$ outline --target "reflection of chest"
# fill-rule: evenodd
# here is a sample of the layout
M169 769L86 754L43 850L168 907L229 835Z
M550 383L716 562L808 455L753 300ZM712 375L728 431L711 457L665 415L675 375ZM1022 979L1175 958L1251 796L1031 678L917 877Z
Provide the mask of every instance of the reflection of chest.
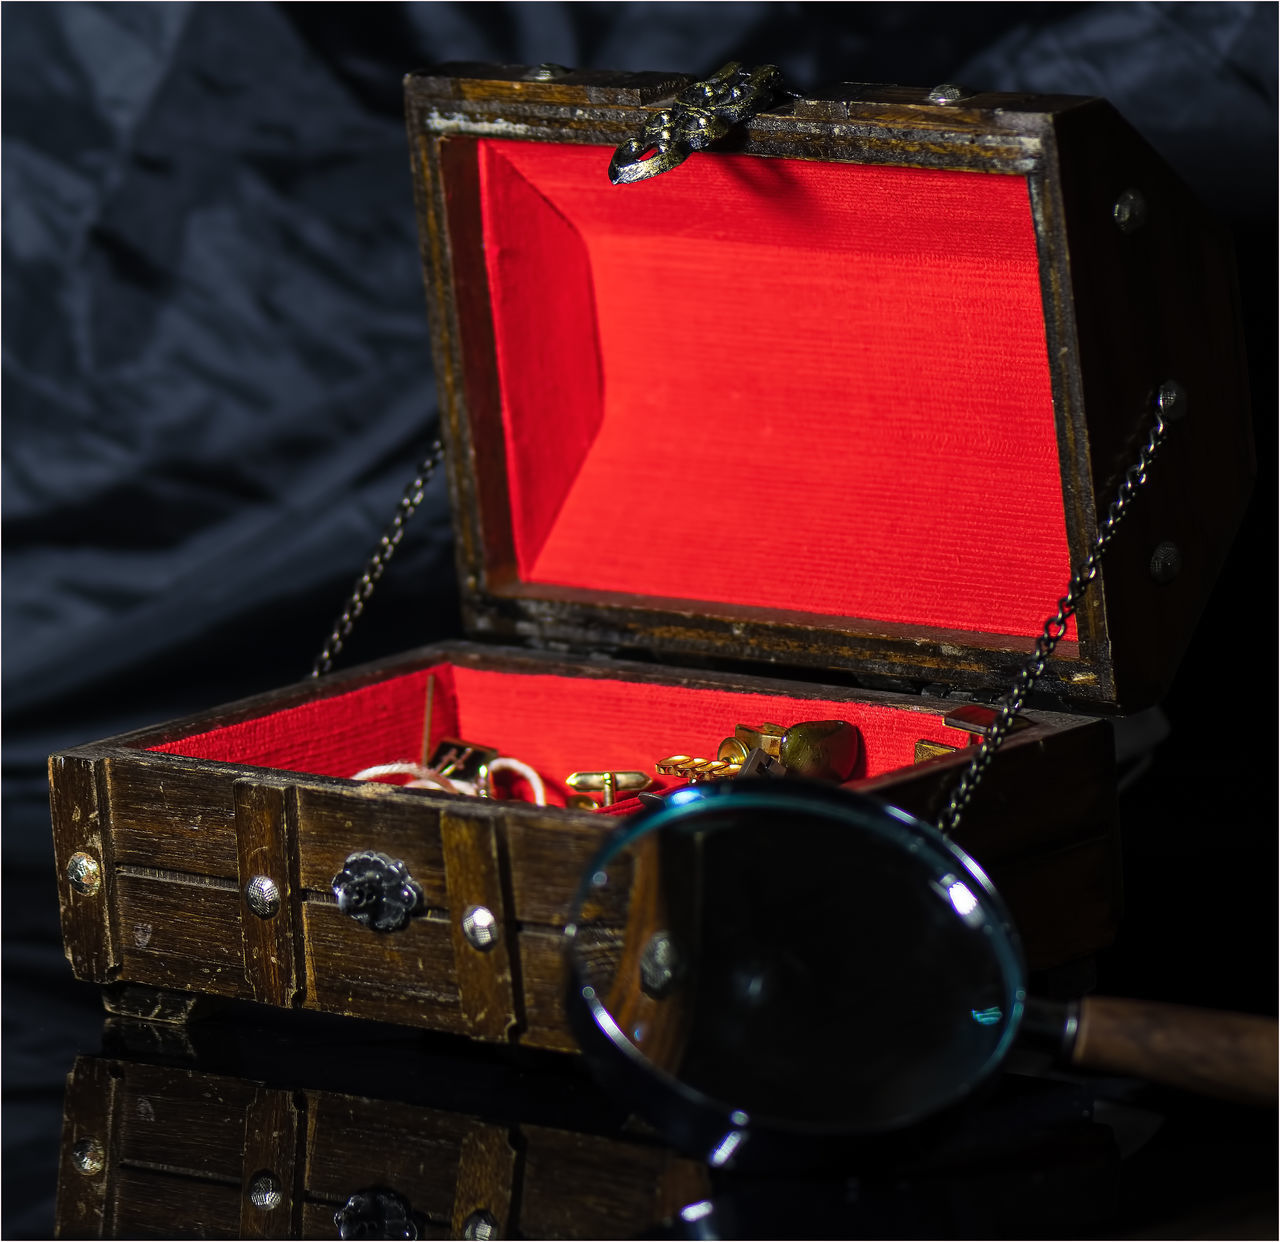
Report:
M276 1054L239 1046L231 1056L240 1074L148 1063L144 1052L119 1059L79 1057L67 1083L57 1213L59 1237L191 1236L205 1238L274 1237L635 1237L710 1190L705 1169L656 1145L619 1132L619 1117L604 1116L578 1076L527 1075L489 1063L423 1059L423 1049L380 1042L336 1044L327 1038L328 1055L342 1047L341 1065L284 1067ZM154 1052L156 1028L126 1022L113 1034ZM226 1062L230 1049L211 1039L215 1061ZM495 1075L515 1089L494 1092ZM340 1074L342 1089L328 1085Z
M742 724L846 720L860 733L859 788L934 819L991 714L1088 548L1164 393L1169 439L1039 689L1045 697L1000 752L956 837L989 870L1014 913L1033 969L1088 956L1113 936L1120 900L1110 728L1090 714L1149 706L1166 687L1238 522L1252 470L1227 244L1156 158L1102 102L989 95L936 104L905 88L856 88L776 105L670 171L634 185L609 184L610 156L683 82L659 75L527 77L509 69L408 79L409 120L465 620L471 637L53 758L51 776L65 938L81 978L367 1016L533 1046L572 1048L561 1007L560 930L604 823L567 803L569 773L648 773L664 756L708 756ZM479 743L531 765L547 783L547 808L352 782L357 770L420 756L425 735ZM413 914L382 934L342 913L332 883L355 854L384 854Z

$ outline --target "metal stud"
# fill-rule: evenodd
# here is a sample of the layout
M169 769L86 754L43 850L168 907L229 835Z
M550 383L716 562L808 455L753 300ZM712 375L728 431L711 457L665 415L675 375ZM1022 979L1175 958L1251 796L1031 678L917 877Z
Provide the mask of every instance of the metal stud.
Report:
M640 963L642 991L656 999L660 999L671 993L683 978L684 964L679 951L669 932L660 930L652 936L643 949Z
M249 1186L249 1197L252 1204L260 1210L271 1211L279 1207L283 1200L279 1180L270 1172L264 1170L255 1175Z
M1162 417L1168 421L1177 421L1185 417L1189 404L1186 390L1175 380L1169 379L1162 383L1156 393L1156 403Z
M499 938L497 921L491 910L482 905L472 905L465 910L461 922L462 929L465 937L472 947L485 953L495 947Z
M95 1176L101 1172L105 1166L105 1156L102 1144L95 1138L89 1137L80 1140L73 1148L72 1157L77 1171L86 1176Z
M1118 197L1113 207L1113 218L1118 228L1125 233L1133 233L1145 223L1147 216L1147 204L1145 198L1139 190L1131 188L1122 192Z
M251 911L260 918L267 919L275 916L280 907L280 895L276 884L266 875L257 875L250 880L245 889L245 900Z
M943 83L936 86L929 91L927 97L928 101L935 104L943 105L955 103L968 96L968 92L959 85L952 83Z
M78 892L87 896L95 895L101 887L102 877L100 865L96 859L84 852L75 852L69 860L67 867L68 878L73 888Z
M462 1236L472 1242L487 1242L498 1237L498 1223L495 1217L487 1210L479 1209L469 1215L463 1225Z
M1158 583L1163 585L1172 582L1180 573L1182 566L1182 558L1180 550L1176 544L1171 541L1163 541L1154 550L1150 563L1150 572L1153 579Z

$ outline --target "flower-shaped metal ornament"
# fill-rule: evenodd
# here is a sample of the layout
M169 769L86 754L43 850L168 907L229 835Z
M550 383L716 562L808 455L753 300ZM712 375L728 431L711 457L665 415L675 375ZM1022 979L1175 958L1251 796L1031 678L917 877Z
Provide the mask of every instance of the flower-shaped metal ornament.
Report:
M346 859L342 870L332 880L332 889L340 910L362 924L378 932L393 932L404 928L415 914L422 912L425 907L425 895L422 888L411 876L404 862L372 850L353 853Z
M334 1222L340 1239L403 1239L409 1242L420 1237L419 1226L408 1200L393 1190L382 1188L371 1188L352 1195L344 1206L334 1214Z

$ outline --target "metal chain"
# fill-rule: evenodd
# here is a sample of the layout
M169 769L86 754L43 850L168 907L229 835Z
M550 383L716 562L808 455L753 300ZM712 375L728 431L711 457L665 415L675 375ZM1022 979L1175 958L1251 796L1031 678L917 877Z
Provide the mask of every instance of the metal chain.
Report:
M310 675L316 678L330 671L380 578L403 538L404 528L423 500L425 491L442 459L443 449L440 440L434 440L413 479L406 489L391 520L362 571L346 604L316 660Z
M938 828L945 835L951 834L957 827L995 753L1012 729L1023 702L1044 670L1088 588L1097 575L1099 564L1137 490L1146 483L1148 468L1165 438L1166 426L1162 413L1163 391L1156 402L1153 425L1135 463L1127 470L1086 560L1073 574L1066 593L1058 602L1058 611L1046 621L1041 635L1037 638L1033 654L997 705L998 712L967 768L962 774L938 820Z

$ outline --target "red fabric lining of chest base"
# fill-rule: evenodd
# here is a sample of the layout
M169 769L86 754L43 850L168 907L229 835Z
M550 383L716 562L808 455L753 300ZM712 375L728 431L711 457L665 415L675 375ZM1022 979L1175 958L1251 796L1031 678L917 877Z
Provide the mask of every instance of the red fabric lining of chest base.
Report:
M1026 181L1014 176L718 155L694 157L670 173L630 187L610 186L602 148L485 139L477 141L485 249L502 404L502 424L477 433L504 435L518 575L527 582L1010 635L1035 635L1070 577L1035 236Z
M434 673L432 740L450 736L492 746L533 766L547 781L549 801L562 806L568 792L563 779L574 770L640 770L652 775L654 761L678 753L713 757L719 743L738 724L778 723L786 726L806 719L846 719L860 728L865 752L855 776L872 776L914 763L914 743L922 738L955 746L967 746L970 735L945 726L936 713L858 704L549 675L527 675L444 665L150 748L163 753L336 777L349 777L371 765L421 758L427 677Z

